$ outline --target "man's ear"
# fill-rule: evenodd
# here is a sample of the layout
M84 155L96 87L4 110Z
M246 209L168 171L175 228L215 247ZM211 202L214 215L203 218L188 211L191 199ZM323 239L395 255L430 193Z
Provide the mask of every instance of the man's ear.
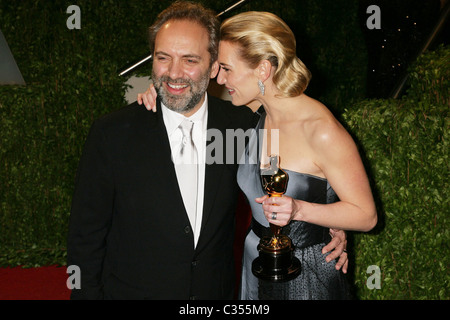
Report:
M218 61L215 61L212 66L211 68L211 72L210 77L212 79L216 77L218 73L220 65L219 67L219 65Z

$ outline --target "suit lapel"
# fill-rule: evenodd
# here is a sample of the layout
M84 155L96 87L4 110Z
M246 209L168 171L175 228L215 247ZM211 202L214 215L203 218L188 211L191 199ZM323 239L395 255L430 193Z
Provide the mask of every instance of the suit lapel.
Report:
M227 165L221 164L214 163L205 165L205 177L204 200L202 224L202 229L204 228L211 214L215 200L220 188L220 179ZM207 126L208 130L213 129L217 129L222 133L223 143L225 144L225 131L229 124L229 115L220 108L211 104L211 99L209 99L208 114L208 122ZM223 161L225 161L225 146L222 153L224 157ZM207 140L206 147L212 142ZM201 239L201 232L200 234L200 241Z
M171 183L167 184L169 190L165 190L172 200L178 202L177 207L179 207L180 216L189 224L189 219L184 206L173 162L172 163L170 145L163 119L160 102L158 98L157 103L157 110L156 114L151 114L149 110L145 120L148 124L146 132L148 144L151 148L150 152L158 152L161 156L158 157L158 170L162 171L160 176L166 177ZM223 173L226 168L226 164L220 164L214 163L205 165L205 175L204 198L202 224L199 241L197 247L201 244L202 232L212 213L215 200L218 195L220 188L220 180ZM225 160L225 133L231 121L228 114L221 108L215 105L212 101L214 99L209 99L207 129L215 129L221 131L224 145L223 150L224 162ZM206 147L212 142L207 140Z
M150 111L146 111L147 113L146 121L148 124L146 133L148 137L148 144L151 153L158 153L158 156L154 158L156 162L155 166L159 171L158 175L170 183L165 183L166 189L161 191L169 196L168 197L172 203L172 207L180 208L175 210L174 215L178 215L185 219L188 225L189 221L187 213L185 209L178 183L175 168L172 160L169 140L163 119L160 102L158 98L157 103L157 111L155 115Z

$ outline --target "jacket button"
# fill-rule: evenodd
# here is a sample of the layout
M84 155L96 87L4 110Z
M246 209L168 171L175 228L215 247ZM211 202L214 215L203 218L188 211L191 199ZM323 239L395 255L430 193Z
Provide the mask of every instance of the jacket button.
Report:
M193 261L192 260L191 265L194 267L198 266L199 262L200 261L195 260L197 261Z
M189 234L191 230L190 226L186 226L184 229L184 232L187 234Z

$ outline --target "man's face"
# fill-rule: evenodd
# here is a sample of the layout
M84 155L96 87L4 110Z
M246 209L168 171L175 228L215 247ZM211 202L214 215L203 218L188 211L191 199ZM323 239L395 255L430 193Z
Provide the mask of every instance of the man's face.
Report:
M159 96L164 104L170 109L188 116L194 114L204 102L205 93L208 87L210 78L214 78L217 73L218 67L217 61L210 68L210 55L208 51L209 39L206 29L194 22L185 20L169 20L158 32L155 40L153 66L152 79Z

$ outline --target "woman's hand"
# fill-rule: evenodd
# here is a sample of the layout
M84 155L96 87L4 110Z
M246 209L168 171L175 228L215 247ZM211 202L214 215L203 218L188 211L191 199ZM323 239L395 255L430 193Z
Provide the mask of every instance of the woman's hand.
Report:
M270 197L267 195L255 199L256 203L261 203L266 219L272 224L277 225L282 227L290 223L291 220L295 220L302 221L301 207L305 202L298 200L296 200L288 196L276 197ZM347 242L345 231L331 228L330 233L332 239L322 250L323 254L331 252L326 258L326 261L329 262L339 257L336 267L337 270L342 269L343 273L347 273L348 267L348 255L346 250Z
M300 213L300 201L292 198L288 196L276 197L270 197L266 195L255 199L256 202L262 204L262 208L267 220L272 224L277 225L282 227L288 224L292 220L301 220Z
M144 106L150 111L151 110L156 113L156 101L157 93L152 83L145 93L142 93L138 94L138 96L137 101L140 106L144 102Z

